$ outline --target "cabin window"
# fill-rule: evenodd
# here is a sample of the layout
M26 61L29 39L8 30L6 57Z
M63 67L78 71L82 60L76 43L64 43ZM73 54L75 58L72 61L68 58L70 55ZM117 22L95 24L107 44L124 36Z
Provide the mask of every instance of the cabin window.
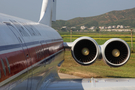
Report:
M23 24L24 27L28 30L32 37L33 36L40 36L41 34L39 32L34 26L26 24Z
M6 75L6 71L4 63L2 59L1 60L2 66L4 73L5 77Z
M29 35L21 25L17 22L13 20L10 21L16 26L16 27L19 31L23 37L25 37L29 36Z
M6 57L6 62L8 67L9 73L10 75L10 66L7 58Z

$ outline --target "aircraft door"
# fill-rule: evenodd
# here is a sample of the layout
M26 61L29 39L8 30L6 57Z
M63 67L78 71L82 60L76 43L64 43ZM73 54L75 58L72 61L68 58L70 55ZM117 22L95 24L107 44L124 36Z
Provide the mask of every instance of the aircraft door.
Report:
M32 63L28 61L30 61L29 58L30 60L30 55L26 46L24 43L24 41L20 34L19 34L14 26L9 22L4 22L8 27L14 34L18 40L22 48L25 58L25 59L27 63L27 69L25 75L26 80L23 81L22 84L21 84L18 86L16 86L18 87L13 89L16 90L20 87L19 86L23 84L23 90L30 90L30 87L31 85L28 86L29 83L30 85L31 81L30 77L32 77L32 73L31 75L28 69L28 66L32 65L30 64Z
M39 80L35 82L35 79L40 76L42 72L43 73L41 69L40 70L38 69L42 67L42 64L40 62L44 60L44 50L40 42L41 38L41 35L36 28L33 27L35 26L25 23L19 23L13 20L10 20L16 28L16 30L19 34L21 39L22 39L24 44L25 44L25 47L27 47L28 55L27 60L28 64L29 78L28 86L28 90L33 90L34 87L37 87L35 86L39 84L34 85L36 84L34 83L38 83L37 82L41 80Z

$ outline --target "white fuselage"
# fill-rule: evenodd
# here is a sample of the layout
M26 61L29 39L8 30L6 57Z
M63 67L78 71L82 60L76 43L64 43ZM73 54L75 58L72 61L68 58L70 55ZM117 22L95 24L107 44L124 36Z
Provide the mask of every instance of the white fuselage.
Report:
M15 90L20 86L24 85L26 86L21 89L24 90L24 89L28 90L32 88L31 84L36 83L40 83L42 78L46 78L50 78L50 73L52 72L55 74L51 74L53 78L56 77L56 68L59 63L63 60L63 51L64 53L63 41L61 37L57 32L57 31L48 26L38 23L18 18L9 16L2 14L0 14L0 60L1 58L0 65L0 89L11 89ZM39 77L39 75L41 79L40 79L35 82L33 81L35 77ZM39 86L40 88L40 84L34 86L37 88Z

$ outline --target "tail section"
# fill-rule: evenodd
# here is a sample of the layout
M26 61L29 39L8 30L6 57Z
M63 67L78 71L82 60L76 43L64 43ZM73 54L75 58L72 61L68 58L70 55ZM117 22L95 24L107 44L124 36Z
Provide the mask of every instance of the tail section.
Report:
M42 5L40 17L39 23L41 23L46 25L51 26L52 22L52 21L56 21L56 0L43 0Z

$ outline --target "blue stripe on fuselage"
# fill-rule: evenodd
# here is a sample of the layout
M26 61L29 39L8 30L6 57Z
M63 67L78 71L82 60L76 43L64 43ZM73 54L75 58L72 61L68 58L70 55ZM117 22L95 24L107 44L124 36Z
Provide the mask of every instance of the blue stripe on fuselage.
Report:
M25 47L25 45L28 46L37 45L41 43L38 41L33 41L35 42L29 42L24 44L22 43L23 44L18 44L8 45L0 46L0 51L8 50L13 49L22 48L20 47ZM53 42L51 41L53 40L48 40L46 41L44 40L40 42ZM59 38L59 40L60 40L60 39ZM61 40L62 40L62 39L61 38Z

